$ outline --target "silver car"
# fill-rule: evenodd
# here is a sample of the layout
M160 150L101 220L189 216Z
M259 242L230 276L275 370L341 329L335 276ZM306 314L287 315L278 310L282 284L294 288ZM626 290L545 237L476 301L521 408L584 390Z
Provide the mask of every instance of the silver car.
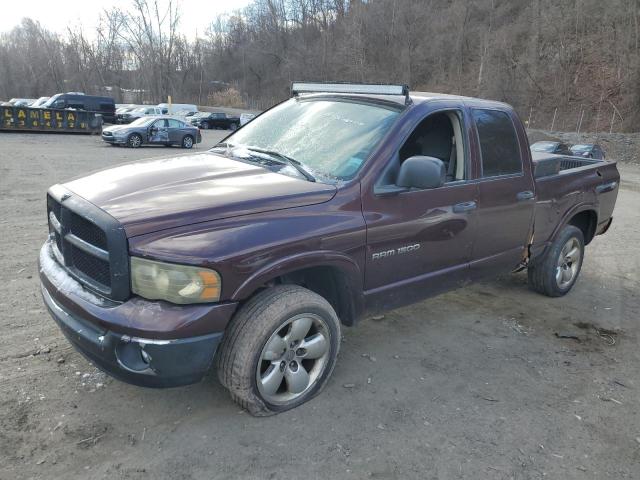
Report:
M177 145L189 149L202 140L200 130L196 127L187 124L181 120L168 116L158 116L154 117L142 117L127 125L115 125L107 127L102 130L102 140L114 146L121 145L136 148L145 145L163 145L168 146Z

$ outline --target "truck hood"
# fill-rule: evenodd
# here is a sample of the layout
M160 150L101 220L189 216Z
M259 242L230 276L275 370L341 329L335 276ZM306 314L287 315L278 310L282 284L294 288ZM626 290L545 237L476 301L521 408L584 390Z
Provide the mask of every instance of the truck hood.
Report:
M321 203L330 200L336 193L336 186L312 182L269 171L262 167L244 163L208 152L194 155L132 163L97 172L70 182L64 185L67 189L89 201L115 218L122 224L128 237L135 236L180 226L242 215L264 212Z

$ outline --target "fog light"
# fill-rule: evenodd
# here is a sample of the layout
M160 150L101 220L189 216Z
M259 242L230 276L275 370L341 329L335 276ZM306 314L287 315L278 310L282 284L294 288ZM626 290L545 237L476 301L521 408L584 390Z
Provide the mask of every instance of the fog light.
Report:
M116 347L115 351L117 360L123 368L133 371L140 372L150 368L151 356L146 352L144 350L141 345L135 342L120 342Z

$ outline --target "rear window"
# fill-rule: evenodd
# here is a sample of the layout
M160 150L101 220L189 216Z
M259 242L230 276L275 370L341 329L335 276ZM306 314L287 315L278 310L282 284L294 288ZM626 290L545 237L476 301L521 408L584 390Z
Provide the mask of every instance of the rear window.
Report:
M480 144L482 163L482 177L487 177L518 173L522 172L522 164L519 146L514 126L509 116L504 112L493 110L473 109L473 117L477 128Z

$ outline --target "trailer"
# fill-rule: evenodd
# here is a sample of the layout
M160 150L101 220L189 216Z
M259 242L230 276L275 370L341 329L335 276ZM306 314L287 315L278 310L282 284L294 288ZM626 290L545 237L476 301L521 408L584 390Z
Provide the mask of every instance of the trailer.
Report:
M103 120L100 113L78 110L33 108L18 106L0 106L0 130L57 132L74 133L100 133L102 128Z

